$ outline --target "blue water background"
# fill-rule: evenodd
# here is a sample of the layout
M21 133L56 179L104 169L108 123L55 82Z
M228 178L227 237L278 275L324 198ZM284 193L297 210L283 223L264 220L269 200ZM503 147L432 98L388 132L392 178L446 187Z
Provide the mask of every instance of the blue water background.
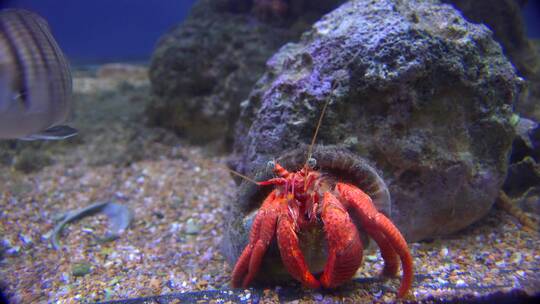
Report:
M526 5L524 9L523 15L526 21L527 31L527 35L531 38L540 39L540 0L528 0Z
M14 7L27 9L36 12L47 20L57 41L73 63L92 63L122 61L147 61L150 56L159 37L165 32L181 22L186 16L195 0L0 0L0 8Z
M195 0L0 0L0 8L11 7L25 8L36 12L47 19L58 42L71 61L77 63L94 63L118 61L148 61L157 41L162 34L182 21L186 16ZM524 10L524 15L527 23L528 35L532 38L540 38L540 0L529 0Z

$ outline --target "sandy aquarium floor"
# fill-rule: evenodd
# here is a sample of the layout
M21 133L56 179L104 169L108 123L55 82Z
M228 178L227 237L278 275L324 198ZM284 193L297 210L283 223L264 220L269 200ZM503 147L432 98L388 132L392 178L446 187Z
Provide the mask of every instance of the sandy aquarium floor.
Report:
M112 79L96 79L91 72L79 72L75 81L77 109L74 125L82 131L80 135L65 142L29 143L11 143L0 148L11 152L0 168L0 285L13 303L82 303L140 298L136 303L161 303L200 302L227 303L231 302L348 303L394 302L400 279L380 279L378 275L382 268L382 260L377 250L365 250L363 266L353 281L335 290L307 290L294 283L282 286L265 286L244 290L232 290L229 285L231 269L219 252L224 220L223 207L234 196L235 186L225 167L226 157L212 154L207 148L191 146L167 131L144 126L142 113L148 94L148 84L143 80L121 81L111 86ZM536 234L522 230L515 218L495 208L486 218L455 236L409 245L414 259L416 277L411 296L406 301L426 302L512 294L517 297L540 292L540 237ZM50 244L50 232L62 213L102 201L110 201L126 205L133 210L135 216L131 226L119 239L109 242L100 242L94 237L104 233L107 222L105 215L88 217L67 226L60 239L62 246L57 252ZM50 164L40 169L36 162L44 162Z

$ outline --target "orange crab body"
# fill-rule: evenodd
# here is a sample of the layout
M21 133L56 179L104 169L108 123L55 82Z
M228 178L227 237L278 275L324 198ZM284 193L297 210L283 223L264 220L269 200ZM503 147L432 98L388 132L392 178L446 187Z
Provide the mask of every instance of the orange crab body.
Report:
M340 181L334 176L320 172L307 164L295 172L290 172L276 162L273 171L278 176L258 183L259 186L274 186L273 190L266 196L253 221L249 235L249 241L237 261L232 274L232 287L247 287L253 281L257 274L270 243L276 239L282 261L285 268L293 278L310 288L333 288L351 279L361 265L363 246L357 224L378 244L385 263L383 274L392 276L397 273L401 260L403 274L398 296L403 297L411 287L413 279L413 262L405 240L399 231L385 215L377 210L370 197L359 188L350 183ZM317 278L311 272L301 247L299 235L317 225L322 225L327 248L326 261L321 275Z

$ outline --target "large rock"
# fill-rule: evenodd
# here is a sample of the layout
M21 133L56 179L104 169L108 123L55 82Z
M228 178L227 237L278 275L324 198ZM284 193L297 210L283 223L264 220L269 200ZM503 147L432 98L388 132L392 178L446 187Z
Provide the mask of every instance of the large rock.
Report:
M528 98L517 107L520 112L522 116L531 118L540 123L540 39L536 39L531 41L533 42L535 53L538 62L537 66L536 73L532 74L527 77L529 88L529 94Z
M273 16L271 12L259 9L258 13L273 17L269 22L262 22L253 15L253 1L245 0L199 0L194 6L188 18L180 25L163 36L159 41L151 60L150 73L153 95L153 101L147 111L150 123L171 129L196 143L201 143L224 138L230 143L233 132L233 127L239 115L239 103L247 97L252 86L264 71L266 60L284 43L296 39L317 19L344 0L325 1L327 5L319 6L304 4L300 11L294 3L303 1L292 1L282 17Z
M539 67L538 57L535 53L533 43L527 38L525 22L522 13L522 8L527 1L521 0L500 0L496 1L490 0L445 0L442 2L447 2L452 4L461 11L468 20L475 23L484 23L493 31L495 39L501 43L504 52L516 66L519 72L523 75L528 76L535 73ZM534 59L532 55L536 56Z
M530 91L528 98L524 98L523 101L515 105L518 112L523 116L540 120L540 50L536 47L535 42L527 37L525 23L522 10L527 0L521 0L445 0L442 2L447 2L452 4L461 11L466 18L472 22L485 24L493 31L495 39L502 45L503 51L508 57L517 69L519 74L527 80Z
M286 151L311 140L322 107L326 100L331 100L317 139L318 143L344 146L366 158L381 170L392 197L392 219L410 241L452 233L470 224L485 215L491 207L506 175L508 157L514 133L510 120L512 104L521 98L522 82L486 27L469 23L452 7L435 1L378 1L358 0L348 2L324 17L303 35L300 42L286 45L269 60L267 71L257 83L248 100L242 103L242 110L235 136L234 153L230 163L233 169L249 175Z

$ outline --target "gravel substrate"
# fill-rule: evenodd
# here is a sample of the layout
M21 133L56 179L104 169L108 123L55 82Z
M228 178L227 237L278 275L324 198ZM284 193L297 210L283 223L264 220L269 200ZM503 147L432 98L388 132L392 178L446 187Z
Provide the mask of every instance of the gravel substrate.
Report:
M90 115L80 117L82 139L68 144L56 143L37 148L51 155L54 164L36 172L24 174L7 165L0 168L0 254L0 284L13 303L61 303L106 301L174 294L161 300L165 303L192 301L223 303L232 302L278 302L301 303L318 302L327 303L394 302L400 279L381 280L378 275L382 268L382 261L377 249L365 250L363 266L352 282L332 291L306 290L294 283L286 286L270 286L244 290L232 290L229 286L231 268L219 253L223 224L223 206L234 196L235 186L225 167L225 157L211 155L206 148L189 146L162 130L146 129L138 120L141 111L126 115L121 108L134 105L133 98L121 98L119 93L100 93L92 104L81 105L80 110L107 108L106 119L95 115L93 122L84 122ZM461 298L470 299L499 292L518 292L515 296L540 293L540 239L537 233L523 231L516 220L502 211L493 210L486 218L455 236L428 242L410 244L416 275L411 297L406 300L426 302ZM102 243L94 237L104 235L107 220L104 215L92 216L67 226L59 239L63 247L57 252L50 246L50 233L60 215L67 211L81 208L100 201L113 201L130 207L135 215L131 226L118 240ZM152 303L157 299L147 298L147 302ZM93 99L83 95L80 100Z

